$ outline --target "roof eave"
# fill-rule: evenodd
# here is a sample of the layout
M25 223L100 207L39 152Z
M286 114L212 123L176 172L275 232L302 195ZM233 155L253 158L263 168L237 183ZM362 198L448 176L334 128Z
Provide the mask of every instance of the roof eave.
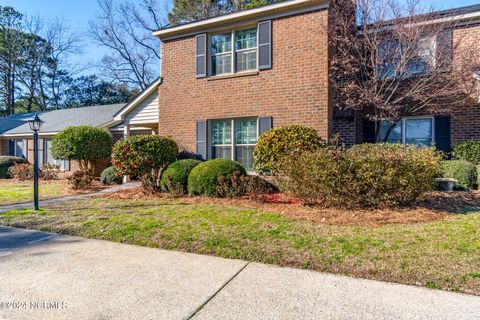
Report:
M171 27L153 32L153 35L160 38L161 40L199 32L225 24L237 23L237 22L245 20L259 19L271 15L286 13L294 10L317 5L324 4L325 7L328 7L330 0L289 0L257 8L245 10L221 16L210 18L187 24Z

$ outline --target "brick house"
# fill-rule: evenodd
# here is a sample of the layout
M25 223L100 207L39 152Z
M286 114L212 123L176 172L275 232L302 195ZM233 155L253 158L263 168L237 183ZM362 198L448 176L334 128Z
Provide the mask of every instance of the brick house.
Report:
M329 3L323 0L292 0L159 30L153 33L160 39L162 51L161 84L158 88L159 113L158 134L172 136L182 149L200 156L205 159L224 158L236 160L249 169L252 168L252 151L258 136L269 128L293 124L307 125L316 128L325 139L338 132L346 145L371 141L371 130L362 117L353 112L340 112L333 109L331 101L332 93L329 84L329 66L330 52L328 43ZM447 151L453 142L469 139L480 139L480 105L476 105L455 110L451 116L441 116L421 115L417 117L404 119L396 130L395 140L403 143L434 144ZM457 18L462 21L453 32L453 37L467 35L465 45L480 46L480 24L474 21L480 17L480 5L463 9Z

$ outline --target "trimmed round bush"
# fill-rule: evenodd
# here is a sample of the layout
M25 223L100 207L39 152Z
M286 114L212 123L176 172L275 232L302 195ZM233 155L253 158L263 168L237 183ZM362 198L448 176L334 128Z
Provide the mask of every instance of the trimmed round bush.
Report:
M169 164L177 160L179 154L177 145L172 138L155 135L139 135L133 136L126 139L121 139L114 145L112 153L112 163L119 174L130 176L140 176L142 181L143 186L147 191L156 192L160 190L159 180L161 171Z
M298 158L288 159L278 178L281 190L286 192L308 204L319 204L336 207L359 208L369 208L390 207L398 205L409 205L424 193L433 190L435 186L435 179L440 172L441 155L433 148L420 148L413 146L406 146L391 144L365 144L354 146L351 150L326 148L313 152L304 153Z
M100 177L100 182L105 185L122 184L123 180L121 175L119 175L116 169L112 166L110 166L103 170Z
M202 162L198 160L189 159L185 159L174 162L165 168L162 172L160 182L161 189L164 191L168 191L180 193L185 194L188 188L188 177L192 169Z
M446 161L442 161L441 166L442 178L450 178L454 179L458 181L457 186L461 189L473 189L477 187L477 169L475 165L470 162L463 160L448 160Z
M193 168L188 177L188 193L191 195L197 195L216 196L216 189L219 177L229 177L238 171L242 175L246 175L246 170L237 162L231 160L221 159L216 159L214 160L210 160L202 163Z
M468 161L476 165L480 165L480 141L470 140L472 141L466 141L454 144L452 150L452 158L458 160L463 160Z
M27 160L24 159L19 157L7 156L0 156L0 179L11 178L11 177L8 173L9 168L13 166L15 163L20 164L27 163Z
M95 170L94 164L95 160L102 159L110 157L113 143L112 138L106 130L90 126L76 126L67 128L53 137L51 151L53 158L61 160L74 160L78 161L81 170L85 172L93 174Z
M307 126L293 125L272 129L262 134L258 139L254 152L254 166L256 171L262 174L273 174L277 173L284 160L289 157L297 157L304 152L312 152L317 150L326 146L326 142L322 139L316 130Z

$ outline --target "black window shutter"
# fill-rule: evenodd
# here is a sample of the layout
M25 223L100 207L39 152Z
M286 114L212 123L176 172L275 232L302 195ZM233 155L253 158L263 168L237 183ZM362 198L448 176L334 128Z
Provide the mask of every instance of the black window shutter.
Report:
M435 142L436 148L444 152L451 152L451 123L450 116L446 115L442 116L435 116Z
M272 117L259 117L258 120L258 136L262 135L264 133L272 128Z
M263 70L272 68L272 33L271 20L266 20L268 21L263 21L258 23L258 68L259 70Z
M13 140L8 140L8 155L10 156L14 156L15 154L15 141Z
M207 73L207 41L206 43L207 35L205 34L201 34L196 36L196 76L197 78L201 78L206 77Z
M451 69L453 62L453 33L452 29L447 29L442 32L437 36L437 40L436 47L437 48L436 55L437 68L447 71Z
M196 151L197 157L198 157L202 160L207 160L208 158L208 146L207 135L208 137L207 130L207 121L197 121L196 124Z
M363 142L366 143L375 143L376 141L376 129L375 122L367 119L363 119Z

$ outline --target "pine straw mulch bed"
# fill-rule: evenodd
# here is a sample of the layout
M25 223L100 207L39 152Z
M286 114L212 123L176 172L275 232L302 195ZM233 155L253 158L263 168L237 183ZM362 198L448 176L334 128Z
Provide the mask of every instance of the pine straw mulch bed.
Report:
M422 223L446 219L464 211L480 211L480 192L430 192L414 206L371 210L352 210L306 206L280 194L270 199L271 202L260 201L252 199L235 199L200 197L173 197L167 194L148 194L141 188L127 189L103 196L110 199L127 200L153 200L172 201L196 204L207 204L251 208L266 212L272 212L290 218L309 221L320 224L353 226L374 227L391 224L409 224Z

